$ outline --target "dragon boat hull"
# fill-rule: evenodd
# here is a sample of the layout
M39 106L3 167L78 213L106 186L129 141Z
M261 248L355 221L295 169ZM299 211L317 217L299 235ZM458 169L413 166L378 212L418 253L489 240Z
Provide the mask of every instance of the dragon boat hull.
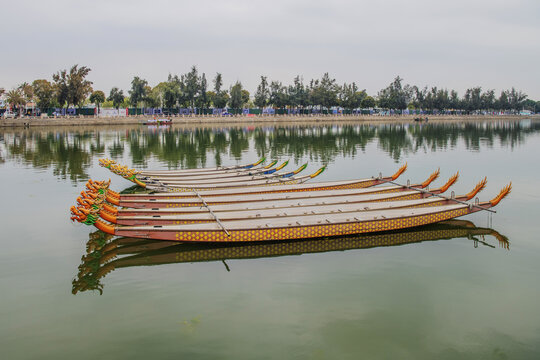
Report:
M265 219L233 221L181 225L129 226L114 226L97 220L94 225L101 230L114 235L121 236L171 241L192 242L234 242L282 240L289 240L339 236L404 229L452 219L492 207L490 203L485 203L480 206L471 206L460 203L426 208L395 209L367 212L354 212L343 214L333 214L323 217L316 215L299 218L273 219L269 222Z
M292 207L270 207L259 209L254 209L250 207L239 210L218 210L212 207L212 210L221 221L249 219L257 218L269 220L293 216L301 218L302 216L313 215L325 216L329 214L354 212L373 211L388 209L424 207L452 204L454 200L437 197L422 198L427 194L412 194L413 197L418 197L418 200L403 200L409 196L406 195L379 201L367 202L360 201L356 202L352 201L330 204L326 202L322 202L314 205L299 205ZM201 208L194 208L202 210L197 212L191 213L168 215L125 215L113 216L109 214L101 217L117 225L169 225L211 222L215 221L214 217L207 209Z

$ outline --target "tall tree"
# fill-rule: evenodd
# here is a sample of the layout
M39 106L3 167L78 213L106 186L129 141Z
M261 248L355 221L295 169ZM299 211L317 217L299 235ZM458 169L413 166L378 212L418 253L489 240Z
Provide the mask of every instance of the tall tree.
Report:
M298 107L303 108L308 105L308 92L305 87L303 83L302 78L298 75L293 79L293 84L289 86L287 90L288 98L288 105L294 108Z
M254 103L258 108L262 109L268 104L269 94L268 84L267 81L267 77L263 76L261 76L261 81L257 88L256 92L254 96Z
M103 91L98 90L96 91L95 91L91 94L89 99L90 101L91 102L97 105L98 111L98 115L100 111L100 104L102 104L105 100L105 95Z
M75 106L81 107L84 101L92 91L92 82L85 79L91 69L85 66L78 67L78 65L74 65L70 70L68 77L68 105L71 104Z
M223 84L222 77L221 73L216 73L216 76L213 81L214 85L214 90L216 94L220 92Z
M242 107L247 106L249 104L250 100L250 94L248 90L244 89L242 89Z
M413 92L413 88L409 85L402 85L402 79L398 75L391 84L386 88L379 91L378 96L378 101L379 105L383 108L392 109L397 109L401 110L406 109L408 105L412 98Z
M57 73L53 75L55 97L57 102L60 107L64 107L65 104L67 109L69 106L68 100L69 98L69 94L68 77L67 70L62 70Z
M147 81L136 76L131 82L131 90L129 90L130 100L132 106L137 107L139 103L144 102L147 96L147 91L148 83Z
M461 101L457 92L458 91L452 90L451 89L449 103L449 107L452 109L461 109Z
M220 109L225 108L228 102L230 97L227 91L223 90L216 94L215 94L213 102L216 108Z
M522 108L523 102L527 99L527 95L524 93L512 87L512 89L508 92L508 96L510 107L511 109L515 110L519 110Z
M360 107L362 102L363 98L367 96L366 90L359 91L357 86L354 82L349 85L345 83L342 87L339 88L339 105L346 109L351 109L349 110L355 109Z
M338 87L335 79L331 79L328 73L325 73L319 82L319 80L312 81L310 85L310 96L313 106L318 105L322 108L326 108L328 109L338 104L337 94L338 92Z
M52 84L47 80L43 79L33 81L32 86L35 97L37 100L37 105L39 109L43 112L52 106L54 95L54 88Z
M26 101L25 96L23 92L20 88L17 88L7 92L6 97L7 103L9 104L13 107L17 108L19 112L19 115L22 115L22 111L24 106L26 105Z
M195 99L199 92L199 88L200 86L198 72L196 66L192 66L191 71L186 74L184 78L185 90L185 95L191 109L195 108Z
M361 107L365 109L374 108L376 105L376 101L373 97L369 96L365 96L367 97L364 97L361 103Z
M273 105L274 107L279 108L285 108L288 102L288 98L285 86L283 86L281 82L276 81L272 81L270 85L269 103Z
M113 102L113 105L117 110L124 101L124 97L123 90L121 90L117 87L113 87L110 92L110 94L107 100Z
M482 109L491 110L495 108L495 101L496 99L494 90L488 90L481 94L481 105Z
M238 81L237 81L234 86L231 87L230 94L230 102L231 108L235 109L239 109L241 108L243 104L242 93L242 84Z
M34 95L33 87L29 84L29 83L25 82L20 85L19 84L19 88L22 92L24 96L26 101L29 102L33 101Z
M504 111L504 110L508 110L510 109L510 105L508 97L508 92L503 90L500 95L499 99L497 100L497 104L496 104L498 109Z
M199 93L196 100L197 107L204 109L209 107L210 100L208 94L208 89L207 91L208 86L206 78L205 73L203 73L200 78L199 89Z
M222 75L218 72L214 80L214 89L215 95L213 101L215 107L220 109L225 107L226 106L229 99L229 95L226 90L221 90L221 88L223 84Z
M414 108L421 109L426 108L426 106L425 102L428 91L427 87L422 88L422 89L415 85L415 86L412 87L413 97L411 103L414 107Z
M482 100L481 96L482 92L482 88L480 87L474 87L466 90L463 100L463 105L465 109L470 111L479 110L482 108Z

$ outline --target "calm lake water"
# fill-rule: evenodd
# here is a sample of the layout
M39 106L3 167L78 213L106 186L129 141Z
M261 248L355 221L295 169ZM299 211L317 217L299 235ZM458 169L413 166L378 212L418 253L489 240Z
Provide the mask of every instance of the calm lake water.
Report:
M493 122L380 125L149 129L141 127L4 130L0 131L1 232L0 271L0 359L148 359L152 358L227 359L540 359L540 241L539 237L540 169L540 122L525 120L514 122ZM439 186L458 170L461 178L453 188L456 194L468 192L486 175L489 184L478 198L489 201L511 180L513 193L496 208L498 214L477 213L455 222L403 232L309 242L237 246L185 245L107 237L89 227L70 223L69 210L88 178L96 180L112 178L112 188L120 191L133 185L98 166L98 159L105 156L135 168L179 168L250 163L263 156L282 161L291 160L288 170L307 162L309 173L328 163L328 169L317 180L352 179L391 174L406 162L409 169L398 181L421 182L440 166L442 176L433 185Z

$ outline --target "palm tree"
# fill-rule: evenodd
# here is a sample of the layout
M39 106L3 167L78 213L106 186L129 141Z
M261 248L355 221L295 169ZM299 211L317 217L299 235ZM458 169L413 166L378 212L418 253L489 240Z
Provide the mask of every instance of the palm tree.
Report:
M33 116L34 104L33 106L34 95L34 91L32 85L26 82L24 82L18 86L23 95L25 100L25 104L23 105L27 105L28 103L32 103L32 114Z
M26 105L26 100L22 90L19 87L18 89L14 89L8 92L7 93L7 103L11 105L13 107L17 107L19 111L19 115L23 114L22 113L22 106Z

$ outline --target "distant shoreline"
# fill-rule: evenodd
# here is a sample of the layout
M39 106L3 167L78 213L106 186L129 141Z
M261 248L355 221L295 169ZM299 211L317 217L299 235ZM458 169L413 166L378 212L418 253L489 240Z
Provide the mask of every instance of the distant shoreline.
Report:
M416 123L415 118L423 118L427 116L409 115L386 115L382 116L372 115L316 115L310 116L276 115L252 116L238 115L240 116L184 116L172 117L173 126L198 125L246 125L269 124L321 124L326 123L330 124L351 123ZM47 118L32 118L0 119L0 128L68 126L103 126L126 125L138 125L153 118L151 116L140 116L114 117L69 117ZM428 122L451 121L467 121L539 119L539 115L438 115L431 115Z

